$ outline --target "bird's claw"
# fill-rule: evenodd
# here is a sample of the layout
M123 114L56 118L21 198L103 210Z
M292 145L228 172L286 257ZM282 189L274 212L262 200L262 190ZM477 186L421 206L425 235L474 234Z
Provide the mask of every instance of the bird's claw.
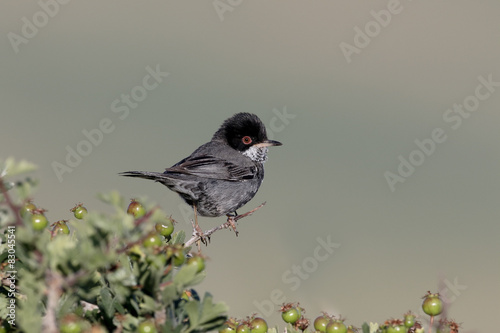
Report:
M206 247L210 241L210 236L205 236L205 235L204 231L200 228L198 224L196 224L192 221L191 221L193 228L193 236L197 237ZM198 248L200 252L201 250L199 244L198 243Z
M236 229L236 221L238 220L234 219L238 216L237 215L233 216L234 215L227 215L227 222L228 226L230 226L233 230L235 233L237 237L239 233Z

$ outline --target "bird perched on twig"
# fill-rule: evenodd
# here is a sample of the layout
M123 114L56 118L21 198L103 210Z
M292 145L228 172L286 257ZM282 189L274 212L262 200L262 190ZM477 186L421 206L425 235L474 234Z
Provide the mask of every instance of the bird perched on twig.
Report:
M255 196L264 178L264 171L263 164L267 159L268 146L282 146L280 142L268 139L265 127L261 121L256 115L248 113L237 113L223 122L223 123L213 136L210 142L203 144L190 155L163 172L131 171L120 173L124 176L144 178L153 180L162 184L180 195L185 202L193 207L195 215L195 229L204 235L198 225L197 216L215 217L227 215L233 229L236 233L235 219L237 215L236 210L243 206Z

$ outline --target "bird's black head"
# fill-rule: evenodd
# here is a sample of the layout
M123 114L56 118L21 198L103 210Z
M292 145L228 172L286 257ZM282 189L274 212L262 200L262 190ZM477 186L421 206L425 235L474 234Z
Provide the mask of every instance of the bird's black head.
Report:
M272 140L268 140L265 126L256 115L248 113L238 113L225 120L217 132L213 136L212 140L220 140L225 142L233 148L243 153L252 147L255 147L252 149L264 149L269 146L278 146L282 143Z

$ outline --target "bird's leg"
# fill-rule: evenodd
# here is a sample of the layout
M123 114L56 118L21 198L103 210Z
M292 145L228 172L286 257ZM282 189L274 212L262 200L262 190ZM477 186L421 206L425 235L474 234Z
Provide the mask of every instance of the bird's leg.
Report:
M198 252L201 253L201 245L200 243L207 245L207 242L204 236L204 232L203 231L199 226L197 219L197 210L196 205L193 205L195 221L195 225L193 227L195 231L195 233L199 236L199 240L197 242Z
M235 218L238 216L235 210L234 214L226 214L227 218L227 223L231 226L237 237L239 232L236 229L236 222Z

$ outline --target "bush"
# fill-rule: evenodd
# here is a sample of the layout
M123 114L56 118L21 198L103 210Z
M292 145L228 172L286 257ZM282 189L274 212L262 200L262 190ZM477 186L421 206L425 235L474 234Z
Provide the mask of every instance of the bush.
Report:
M43 210L27 204L35 184L29 177L13 183L12 178L33 170L34 166L26 162L16 163L11 158L4 163L0 180L2 210L0 258L3 263L1 274L3 286L0 290L0 316L5 329L29 332L78 332L92 329L98 332L114 331L131 332L141 331L148 332L203 332L219 328L226 320L227 307L222 303L214 303L210 293L201 296L192 288L204 279L205 273L195 261L179 262L178 258L186 255L190 248L183 248L185 235L183 230L164 237L155 229L156 225L168 225L173 222L157 207L148 207L144 216L136 218L126 212L126 201L116 192L100 195L101 199L115 208L115 213L110 215L92 211L78 216L84 219L61 220L46 226L31 219L35 215L44 217ZM80 214L82 205L77 205L73 211ZM153 236L159 242L150 242Z

